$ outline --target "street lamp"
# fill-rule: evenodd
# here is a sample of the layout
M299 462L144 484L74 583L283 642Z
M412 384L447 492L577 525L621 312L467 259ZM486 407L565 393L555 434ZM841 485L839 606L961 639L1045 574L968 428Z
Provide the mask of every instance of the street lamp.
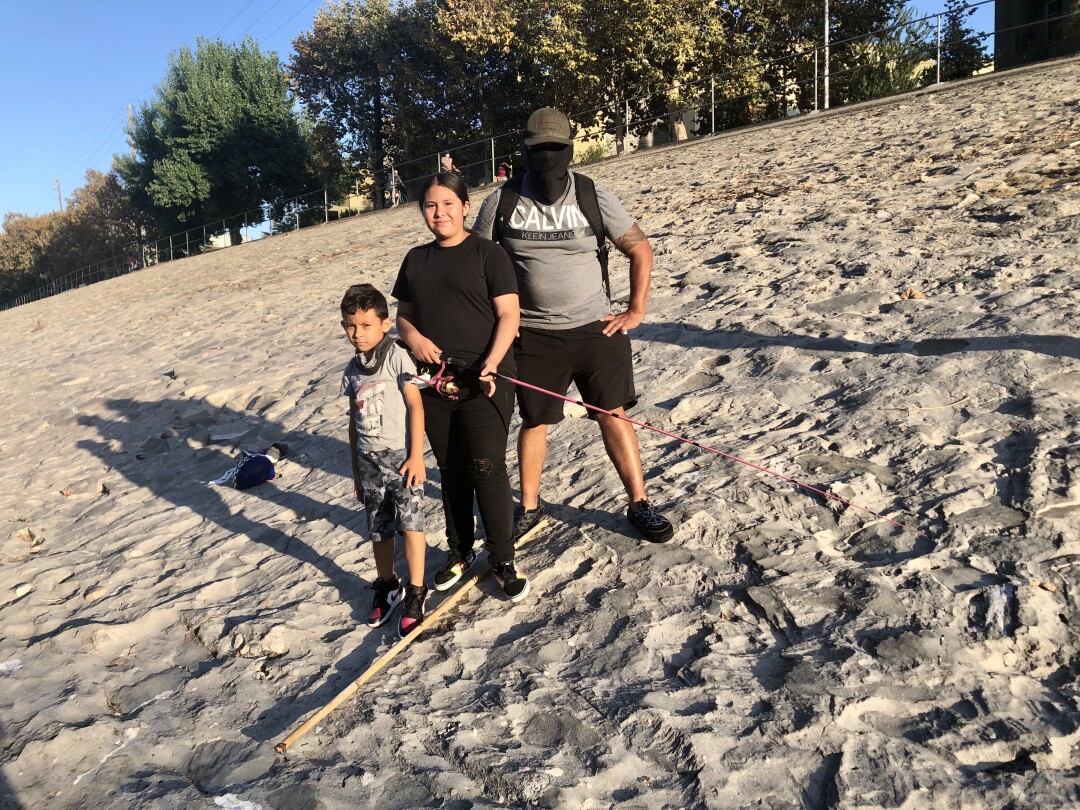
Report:
M829 109L829 84L830 70L829 47L830 28L829 23L829 0L824 0L824 109Z

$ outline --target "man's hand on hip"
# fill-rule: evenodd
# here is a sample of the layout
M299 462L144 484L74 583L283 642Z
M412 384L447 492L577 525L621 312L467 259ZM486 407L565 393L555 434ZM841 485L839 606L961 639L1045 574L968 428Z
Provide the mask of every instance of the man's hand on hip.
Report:
M628 310L622 313L607 315L600 319L606 324L602 332L607 336L611 336L620 332L624 334L639 325L643 319L645 313L632 310Z

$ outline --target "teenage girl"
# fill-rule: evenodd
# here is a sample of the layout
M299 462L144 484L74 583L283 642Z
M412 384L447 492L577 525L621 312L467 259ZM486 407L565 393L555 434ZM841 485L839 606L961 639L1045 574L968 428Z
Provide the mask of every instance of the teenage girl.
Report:
M432 177L421 190L419 203L426 226L435 237L431 242L408 251L391 294L398 300L397 330L417 360L437 371L443 362L453 357L459 399L446 399L431 387L422 389L426 433L440 472L449 550L447 562L435 575L434 588L444 591L454 585L474 562L474 498L482 519L489 559L505 595L514 602L524 598L529 590L528 580L515 566L513 542L513 503L505 457L514 399L513 385L495 374L516 375L511 347L520 321L517 282L508 254L497 244L469 232L463 225L469 210L468 188L457 174L444 171Z

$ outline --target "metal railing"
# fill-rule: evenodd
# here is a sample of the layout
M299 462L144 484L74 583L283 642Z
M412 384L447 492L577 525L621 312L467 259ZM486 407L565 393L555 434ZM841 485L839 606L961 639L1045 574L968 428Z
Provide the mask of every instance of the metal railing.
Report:
M328 189L320 189L274 205L268 205L146 243L140 246L134 245L122 256L112 256L59 277L47 284L3 303L0 310L8 309L146 267L243 243L352 215L360 212L342 205L331 206Z
M343 213L340 207L331 207L329 197L329 191L323 188L274 205L270 204L150 242L145 248L144 265L157 264L257 240L268 236L291 231L339 218Z
M862 78L881 75L891 62L913 64L919 56L921 74L933 70L933 81L916 75L895 77L903 92L940 82L944 52L966 40L949 42L942 39L943 11L863 35L795 50L781 57L750 63L694 83L631 95L614 103L569 114L572 121L596 122L593 130L578 138L577 155L591 161L675 141L690 140L739 127L797 116L836 106L824 89L828 82L846 82L848 90ZM134 267L127 257L122 264L114 257L83 268L0 306L3 310L142 267L189 256L360 213L361 209L389 207L414 200L423 182L441 170L441 152L411 160L392 163L384 172L391 182L373 183L360 194L360 189L343 204L331 205L329 190L321 189L273 206L268 205L145 244ZM449 150L460 173L470 186L481 186L498 181L500 164L510 173L521 168L521 129L460 144ZM1063 30L1068 19L1080 20L1080 8L1063 14L989 32L975 32L965 41L981 46L988 38L1012 35L1018 40L1046 38ZM932 43L904 43L896 36L891 52L883 49L887 37L922 25L937 33ZM854 64L846 63L856 45L865 45L867 54L879 49L877 62L860 53ZM896 93L873 94L870 87L851 96L857 102ZM994 70L999 48L991 45L986 70ZM960 13L995 1L982 0L957 9ZM348 205L369 193L368 205ZM653 111L659 97L666 109L659 115Z
M943 39L943 21L949 12L934 13L858 36L805 47L773 59L755 61L693 83L630 95L611 104L567 114L573 121L593 127L576 140L576 154L588 162L675 141L690 140L743 126L791 117L838 106L836 88L830 96L826 85L845 82L848 89L888 68L890 60L923 58L920 72L929 74L917 82L913 76L898 93L942 82L943 57L953 47L967 42L987 53L985 70L995 70L997 54L996 37L1030 31L1038 39L1064 27L1066 19L1080 20L1080 7L1070 12L988 32L973 32L969 37L951 41ZM510 172L523 169L520 129L449 148L456 167L472 187L499 181L498 166L505 163ZM392 205L413 200L425 181L440 170L440 152L414 159L393 162L386 172L397 176L398 183L375 187L374 196ZM917 30L921 24L928 30L929 42L900 43L900 49L886 52L888 36ZM853 102L886 97L897 92L874 93L868 86L854 95ZM675 99L660 116L650 111L657 99ZM980 0L954 10L960 14L992 3L996 0ZM749 77L758 85L752 89L744 89ZM851 52L863 45L865 52L857 56ZM866 58L877 50L879 59Z

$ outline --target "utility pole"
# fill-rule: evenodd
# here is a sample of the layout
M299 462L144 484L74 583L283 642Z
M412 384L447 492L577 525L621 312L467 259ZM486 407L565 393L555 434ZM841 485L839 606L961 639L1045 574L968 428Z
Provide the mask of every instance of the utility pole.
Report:
M128 133L131 155L132 159L135 159L135 154L133 132L133 111L131 103L127 104L128 120Z
M60 211L63 212L63 204L61 194L59 179L57 177L55 180L57 193L58 205Z
M830 105L829 92L830 67L829 48L830 36L829 13L829 0L824 0L824 109L828 110Z

